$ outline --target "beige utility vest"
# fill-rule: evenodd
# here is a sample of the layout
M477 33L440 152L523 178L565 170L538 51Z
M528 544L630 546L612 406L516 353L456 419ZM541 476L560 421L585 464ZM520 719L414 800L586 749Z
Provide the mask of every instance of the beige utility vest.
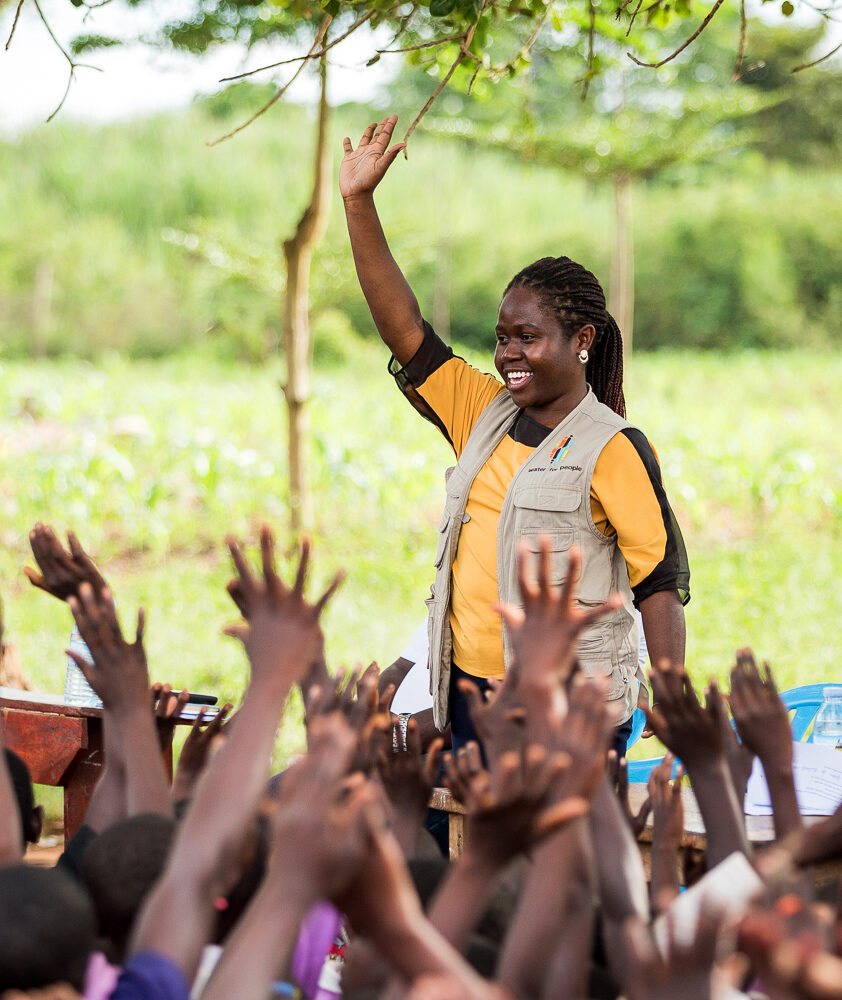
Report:
M497 576L499 601L521 606L517 577L517 542L523 538L536 553L540 535L550 539L552 582L560 585L566 576L569 549L574 543L583 551L582 567L577 589L577 603L584 608L605 602L612 593L620 593L624 605L584 631L576 654L586 674L601 674L609 679L607 698L618 706L617 724L630 718L636 706L639 633L625 561L614 538L603 535L592 521L590 501L591 478L598 456L609 440L630 424L597 400L590 386L584 399L542 442L513 476L502 505L497 532ZM455 467L450 472L435 561L436 573L428 604L430 690L434 697L434 722L441 731L448 724L452 645L450 618L451 573L462 525L469 519L466 509L472 482L510 428L518 409L508 392L502 392L482 412ZM503 625L504 660L507 670L514 656L511 639Z

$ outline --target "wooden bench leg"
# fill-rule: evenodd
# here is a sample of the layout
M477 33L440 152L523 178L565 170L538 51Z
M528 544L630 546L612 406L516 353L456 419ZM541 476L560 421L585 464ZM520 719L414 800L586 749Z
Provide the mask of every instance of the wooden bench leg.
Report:
M464 819L464 815L459 813L451 812L448 818L449 842L449 856L451 860L455 860L461 856L463 849Z

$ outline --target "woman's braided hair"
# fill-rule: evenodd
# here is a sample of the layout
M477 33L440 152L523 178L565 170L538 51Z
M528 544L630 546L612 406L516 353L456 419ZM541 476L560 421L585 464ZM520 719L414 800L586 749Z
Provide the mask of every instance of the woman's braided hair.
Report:
M615 320L607 310L604 291L594 274L568 257L545 257L527 266L511 280L505 291L515 287L533 289L558 318L564 329L570 337L583 326L590 324L596 330L586 368L586 377L598 399L621 416L625 417L625 402L623 392L623 354L622 337Z

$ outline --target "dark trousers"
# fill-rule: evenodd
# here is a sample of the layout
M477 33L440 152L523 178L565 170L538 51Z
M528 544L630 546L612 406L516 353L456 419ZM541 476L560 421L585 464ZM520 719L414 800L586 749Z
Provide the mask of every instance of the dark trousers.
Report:
M451 674L450 693L451 732L452 746L454 753L472 739L481 744L470 717L468 700L458 687L457 682L462 679L472 683L483 693L490 688L486 679L473 676L466 673L453 664ZM615 749L619 758L625 757L629 738L633 723L631 718L616 728L610 749Z

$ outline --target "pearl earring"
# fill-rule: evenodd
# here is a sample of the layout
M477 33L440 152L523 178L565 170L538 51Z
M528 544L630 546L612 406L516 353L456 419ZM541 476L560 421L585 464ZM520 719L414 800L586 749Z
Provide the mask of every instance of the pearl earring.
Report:
M587 349L583 348L578 354L578 358L581 364L586 365L589 359L589 355Z

